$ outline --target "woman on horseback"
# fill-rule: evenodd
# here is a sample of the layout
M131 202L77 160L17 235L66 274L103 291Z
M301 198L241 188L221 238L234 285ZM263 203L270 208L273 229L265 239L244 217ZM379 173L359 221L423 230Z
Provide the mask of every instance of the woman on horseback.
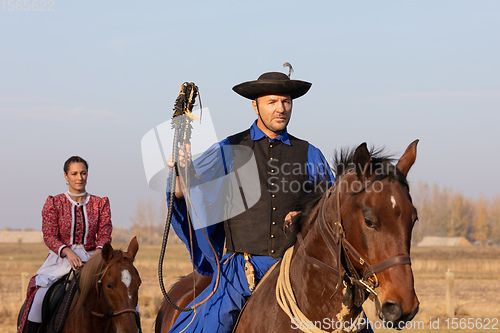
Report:
M112 224L109 200L106 196L102 198L87 193L86 188L88 173L88 163L82 158L78 156L72 156L64 164L63 170L68 188L67 192L54 196L48 196L42 211L42 228L44 241L49 249L49 253L45 261L30 282L28 286L27 296L24 307L24 312L18 328L18 333L27 332L37 332L42 322L42 307L43 299L50 286L73 269L77 269L93 256L99 255L104 244L111 241Z

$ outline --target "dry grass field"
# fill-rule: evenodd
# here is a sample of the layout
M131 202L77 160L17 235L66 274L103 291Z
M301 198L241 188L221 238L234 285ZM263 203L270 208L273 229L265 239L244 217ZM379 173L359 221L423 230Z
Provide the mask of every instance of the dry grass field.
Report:
M500 331L500 247L465 247L461 248L412 248L412 266L414 271L416 292L420 302L420 310L412 322L413 328L404 331L423 333L432 332L464 332L471 333ZM445 298L446 286L445 273L448 269L454 274L455 314L455 321L449 320L447 325ZM478 329L479 324L496 319L496 329ZM369 301L364 305L370 320L375 320L373 303ZM473 319L474 323L470 328L460 329L461 325L466 328L465 322ZM397 332L394 330L382 329L375 332Z
M445 272L449 269L455 274L455 316L459 326L461 318L464 322L471 318L484 323L486 319L500 318L500 248L484 248L470 247L466 248L414 248L412 254L416 290L421 303L419 312L413 322L416 326L405 331L412 332L500 332L500 322L495 330L474 329L453 329L446 326L445 305ZM26 272L30 276L34 274L45 258L47 250L44 244L0 244L0 293L2 302L0 304L0 332L15 332L17 312L25 298L25 292L22 288L22 273ZM143 325L143 329L145 333L154 331L154 319L162 298L157 278L157 264L159 253L159 246L146 246L140 246L136 262L136 266L140 272L143 283L140 289L139 303ZM191 272L188 253L182 244L168 244L164 270L165 283L168 287L181 276ZM375 320L372 302L367 302L365 308L370 320ZM375 329L376 332L396 332L388 329ZM115 247L125 248L126 244L114 244Z

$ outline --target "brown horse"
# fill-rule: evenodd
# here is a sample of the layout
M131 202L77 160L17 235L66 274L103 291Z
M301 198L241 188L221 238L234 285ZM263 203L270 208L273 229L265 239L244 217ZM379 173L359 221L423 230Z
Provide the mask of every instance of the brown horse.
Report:
M203 276L195 272L193 272L180 280L171 288L168 294L172 301L179 307L186 308L193 300L193 284L195 287L196 297L210 284L212 277ZM158 312L155 323L155 333L166 333L172 327L180 313L179 311L170 306L168 302L164 300Z
M135 236L129 243L127 252L116 250L108 243L104 245L101 256L96 256L87 261L82 269L78 278L78 289L71 304L62 332L82 332L95 333L100 332L135 333L139 332L139 320L136 308L138 300L138 291L141 281L139 274L133 264L134 259L138 250L138 243Z
M334 331L339 330L369 332L361 307L368 295L375 300L377 313L388 327L401 328L416 315L419 303L414 290L414 281L410 263L410 246L412 229L418 215L412 202L406 177L416 158L417 140L410 144L395 166L391 163L391 159L369 151L364 143L353 152L343 152L337 159L335 168L336 180L333 186L321 196L317 196L293 226L298 240L287 251L282 260L260 283L249 299L240 315L235 332L295 332L299 329L309 332ZM192 287L184 289L184 293L174 286L174 289L186 306L192 299ZM179 313L171 308L161 315L162 319L175 320ZM166 332L168 327L163 326L160 332ZM157 318L157 333L160 317L160 312Z

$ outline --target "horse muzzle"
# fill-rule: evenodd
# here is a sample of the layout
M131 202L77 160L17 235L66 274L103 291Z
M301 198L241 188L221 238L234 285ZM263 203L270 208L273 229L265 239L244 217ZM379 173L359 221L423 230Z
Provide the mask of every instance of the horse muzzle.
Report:
M382 305L379 313L379 317L385 322L385 326L389 328L394 328L398 330L405 328L406 323L412 320L419 310L419 306L418 302L416 306L411 312L404 314L402 307L398 303L387 301L385 301Z

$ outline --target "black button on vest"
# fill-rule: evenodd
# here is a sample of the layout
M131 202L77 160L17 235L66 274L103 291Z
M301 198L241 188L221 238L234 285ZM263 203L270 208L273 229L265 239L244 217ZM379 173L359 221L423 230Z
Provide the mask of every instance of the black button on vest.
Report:
M272 255L283 247L287 240L283 231L284 219L288 212L296 210L297 200L306 194L304 188L308 182L307 167L307 156L309 143L289 135L290 145L285 144L278 140L271 142L265 137L257 141L252 141L249 129L228 138L231 145L240 145L252 148L256 161L258 170L261 192L261 196L257 203L246 211L224 222L226 237L226 247L228 252L247 253L258 255ZM248 156L239 156L238 149L233 149L234 161L233 170L237 170L248 161Z

